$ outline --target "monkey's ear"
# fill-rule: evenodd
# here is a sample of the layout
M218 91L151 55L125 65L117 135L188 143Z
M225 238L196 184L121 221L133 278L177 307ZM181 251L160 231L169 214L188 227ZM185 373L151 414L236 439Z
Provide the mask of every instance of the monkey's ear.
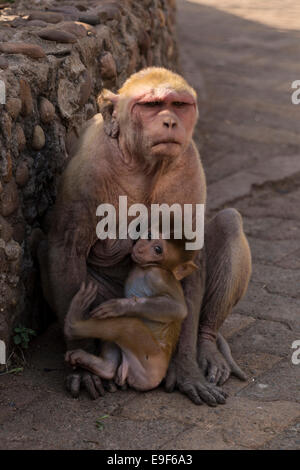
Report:
M103 89L98 98L97 101L100 113L102 114L104 122L104 130L106 134L113 138L117 138L119 134L119 125L116 116L116 112L115 107L120 97L109 90Z
M177 280L181 280L192 273L197 268L196 264L192 261L188 261L186 262L181 264L174 269L173 272L174 275Z

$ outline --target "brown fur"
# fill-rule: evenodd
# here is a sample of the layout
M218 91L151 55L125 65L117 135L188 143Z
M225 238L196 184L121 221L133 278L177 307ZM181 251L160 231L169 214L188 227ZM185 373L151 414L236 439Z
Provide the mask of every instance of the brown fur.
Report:
M203 169L192 135L198 113L194 92L182 78L164 69L149 68L132 76L116 94L106 93L103 100L106 110L92 118L83 128L74 157L69 163L62 177L47 246L41 246L39 252L44 294L62 323L72 300L82 282L91 279L97 282L96 306L108 299L122 297L124 283L130 269L130 244L119 241L119 251L100 248L107 245L96 238L96 207L104 202L113 204L118 209L118 195L127 195L129 205L136 203L198 204L206 202L206 187ZM170 391L177 387L196 403L206 402L213 405L224 401L215 385L228 377L232 369L223 352L218 350L216 339L218 328L247 287L251 268L249 249L240 224L232 213L225 213L220 217L227 228L220 236L217 229L219 218L212 222L209 242L197 256L198 270L182 282L189 313L183 323L177 350L170 365L166 380L166 388ZM149 119L147 105L138 103L144 92L154 100L162 98L163 106ZM69 378L69 388L74 397L79 395L80 383L77 372ZM155 141L169 136L179 139L181 143L152 146ZM185 115L172 103L185 100L187 96L190 103ZM204 380L205 373L212 384ZM198 368L197 357L203 372ZM229 227L240 227L234 231ZM92 388L87 387L93 396ZM74 348L74 341L69 346Z

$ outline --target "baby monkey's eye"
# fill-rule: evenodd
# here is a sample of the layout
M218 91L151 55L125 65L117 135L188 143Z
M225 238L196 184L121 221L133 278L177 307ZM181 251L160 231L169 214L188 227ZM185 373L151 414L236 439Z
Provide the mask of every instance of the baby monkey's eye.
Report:
M154 249L157 255L158 254L162 254L163 250L162 249L159 245L156 245L154 248Z

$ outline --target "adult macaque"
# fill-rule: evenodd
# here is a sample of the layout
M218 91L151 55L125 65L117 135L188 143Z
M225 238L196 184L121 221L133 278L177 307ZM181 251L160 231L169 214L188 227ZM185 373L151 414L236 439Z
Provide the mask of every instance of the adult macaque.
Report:
M73 366L80 366L105 379L113 379L120 387L126 383L137 390L146 391L157 387L165 377L171 356L175 349L179 337L181 324L188 313L180 281L194 271L196 266L193 262L194 252L185 250L183 241L173 240L160 240L139 240L133 248L131 257L136 264L125 283L125 298L108 300L90 312L91 319L82 320L97 295L97 285L91 282L86 288L83 282L79 291L73 298L65 322L65 335L68 339L85 338L99 338L105 342L103 354L99 357L79 349L66 352L66 361ZM211 387L211 395L224 403L226 395L221 390L217 391L215 387Z
M131 240L98 240L96 236L96 207L102 203L111 203L118 210L119 195L127 196L129 205L140 202L150 208L150 204L204 204L206 199L206 188L204 172L192 136L198 113L195 92L182 77L165 69L153 67L143 70L131 76L116 95L105 90L100 97L100 104L103 115L98 114L86 123L78 143L77 150L63 174L55 208L52 225L48 238L48 248L44 245L39 249L44 295L63 323L72 299L83 283L92 280L97 283L98 289L92 308L109 299L123 297L123 287L130 268ZM230 353L218 336L218 330L233 307L246 291L251 271L251 258L248 244L242 229L242 221L238 212L233 209L225 209L217 214L205 227L205 246L197 255L195 262L199 269L182 281L188 313L183 323L177 349L171 361L166 379L166 389L171 392L176 386L198 405L204 401L210 404L218 404L220 399L208 392L218 384L222 384L232 372L245 379L244 374L234 366ZM92 397L96 398L102 390L101 378L86 371L77 370L67 378L67 386L73 396L78 396L81 384L85 385ZM93 353L94 341L90 339L86 345L80 345L81 349ZM69 350L78 348L78 344L72 341L67 344Z

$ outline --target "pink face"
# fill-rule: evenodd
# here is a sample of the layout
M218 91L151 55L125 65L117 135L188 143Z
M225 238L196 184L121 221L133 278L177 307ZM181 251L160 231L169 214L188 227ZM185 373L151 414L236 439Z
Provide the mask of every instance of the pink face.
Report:
M175 156L183 151L191 140L197 114L196 102L193 96L187 92L179 92L165 88L146 91L143 95L134 98L131 103L131 111L133 118L141 123L143 131L143 135L151 145L151 155L170 155Z

